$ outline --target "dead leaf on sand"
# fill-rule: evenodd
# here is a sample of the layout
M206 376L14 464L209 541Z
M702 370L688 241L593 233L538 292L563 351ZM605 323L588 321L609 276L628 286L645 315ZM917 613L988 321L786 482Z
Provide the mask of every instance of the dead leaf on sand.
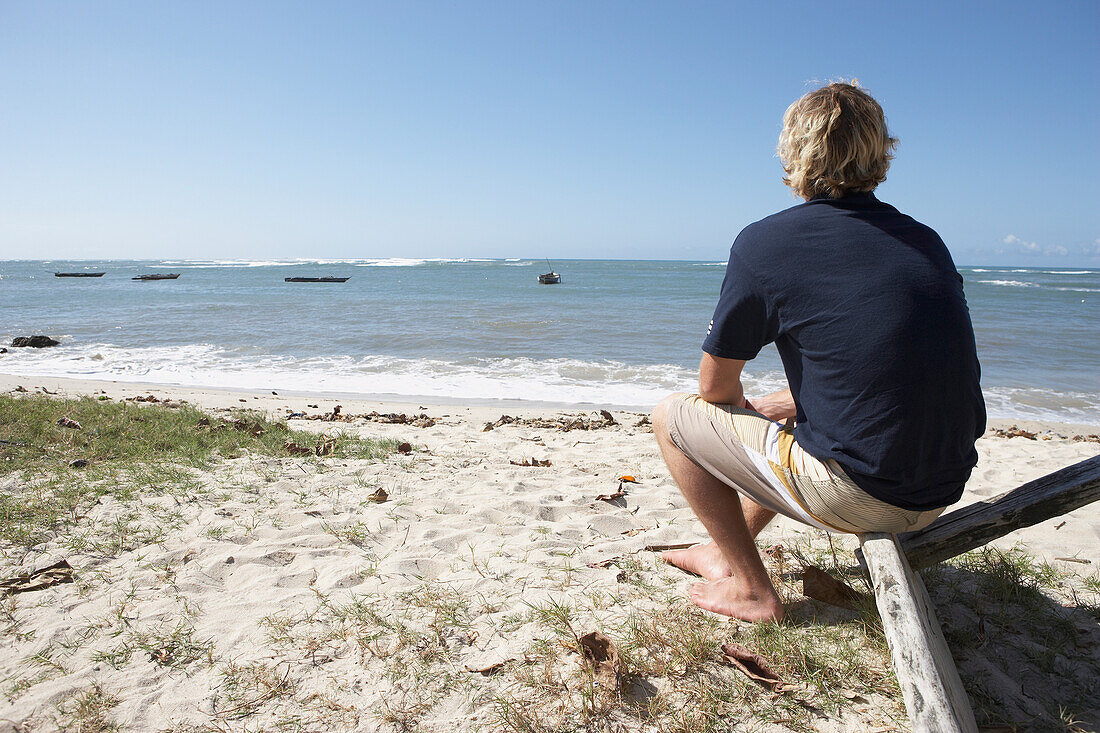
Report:
M247 432L257 437L262 435L266 432L262 425L258 423L250 423L247 421L242 419L238 419L230 422L229 424L235 429L242 432Z
M726 660L750 678L768 688L777 691L782 687L783 681L770 667L769 663L762 657L743 646L733 642L722 644L721 650Z
M856 608L861 597L859 593L845 583L836 579L827 573L814 566L806 566L803 573L803 595L836 606L849 609Z
M552 465L550 460L540 460L533 457L529 459L523 459L522 461L510 460L509 463L516 466L535 467L548 467Z
M407 442L404 442L399 445L397 449L399 453L408 455L412 452L412 448L411 444Z
M620 662L618 650L608 637L600 632L591 632L582 636L578 640L581 646L581 652L584 659L591 667L597 683L606 690L616 690L619 683L618 677L620 666Z
M316 455L322 457L331 455L335 452L336 444L336 440L332 438L322 437L315 449Z
M1036 441L1036 433L1025 430L1020 428L1013 424L1009 429L991 428L990 431L994 436L1005 438L1021 437Z
M57 425L63 427L78 430L82 430L82 425L69 417L63 416L56 421Z
M637 527L621 532L620 534L625 536L632 537L644 532L654 528L650 527Z
M0 591L10 595L18 593L34 591L44 589L55 585L74 582L74 570L66 560L61 560L53 564L31 572L0 581Z
M387 501L389 497L388 493L383 488L379 488L367 497L368 501L375 503L382 503Z
M283 446L284 450L292 454L301 455L309 455L313 453L313 449L299 445L293 442L288 441Z
M620 487L620 490L610 494L603 494L596 496L594 500L611 502L616 500L625 498L626 494Z

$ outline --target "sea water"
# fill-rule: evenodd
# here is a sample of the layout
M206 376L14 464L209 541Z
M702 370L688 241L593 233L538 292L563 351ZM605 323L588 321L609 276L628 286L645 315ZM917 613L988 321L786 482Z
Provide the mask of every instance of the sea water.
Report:
M414 401L511 402L648 409L667 392L694 388L700 348L720 288L725 262L589 260L554 261L563 283L541 286L536 279L548 263L531 259L365 259L270 261L0 261L0 339L40 333L60 339L64 345L51 349L11 349L0 357L0 373L391 398ZM1100 423L1100 269L971 267L961 269L976 334L990 416ZM785 386L778 354L771 346L747 367L745 382L750 396ZM350 276L344 284L284 283L285 276ZM180 272L178 280L140 282L131 277L154 272ZM106 271L102 278L55 278L53 271Z

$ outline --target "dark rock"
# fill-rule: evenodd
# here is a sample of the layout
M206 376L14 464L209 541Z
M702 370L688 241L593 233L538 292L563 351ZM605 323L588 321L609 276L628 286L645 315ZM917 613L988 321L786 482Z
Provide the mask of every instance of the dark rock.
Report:
M0 354L8 353L8 349L6 348L0 348Z
M13 347L31 347L36 348L51 347L60 345L60 342L44 335L35 335L33 336L26 336L14 338L11 345Z

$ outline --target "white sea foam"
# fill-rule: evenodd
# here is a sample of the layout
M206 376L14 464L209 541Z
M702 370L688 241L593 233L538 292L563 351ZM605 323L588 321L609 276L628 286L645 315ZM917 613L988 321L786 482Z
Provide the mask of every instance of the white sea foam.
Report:
M273 259L251 260L238 259L182 260L166 260L159 263L163 265L184 268L225 268L280 267L304 265L349 265L373 267L409 267L432 263L455 263L490 262L494 260L482 258L296 258L292 259Z
M482 358L461 361L412 359L378 355L361 358L330 356L296 359L286 356L241 354L206 344L135 348L90 344L43 351L11 350L2 365L4 373L31 376L50 376L234 389L252 389L448 400L458 397L470 403L513 400L566 405L591 404L647 410L670 392L695 390L696 372L691 369L669 364L629 364L614 360L586 361L576 359ZM1100 424L1100 394L1059 392L1051 389L984 387L988 411L991 418L1032 419ZM785 387L785 379L779 371L747 372L744 379L748 394L765 394ZM62 334L62 340L72 344L71 339Z
M489 259L469 258L380 258L359 260L353 263L358 266L371 267L412 267L427 264L461 264L475 262L493 262Z
M672 365L631 365L616 361L589 362L573 359L483 358L464 361L427 360L374 356L358 359L350 357L317 357L302 359L270 355L245 357L205 344L183 346L130 349L104 345L70 346L63 351L20 353L2 365L8 373L241 389L266 389L371 395L396 395L415 398L453 398L460 394L464 400L487 401L503 399L566 404L590 403L647 409L670 392L694 388L694 371ZM768 374L756 379L745 378L754 392L778 389L782 384L782 375Z
M1093 393L1070 393L1038 388L982 387L988 416L992 419L1025 419L1088 424L1100 424L1100 395Z
M1044 270L1040 271L1045 274L1072 275L1100 274L1100 272L1085 270L1077 270L1069 271L1061 270L1057 271L1053 270Z
M1021 287L1039 287L1039 284L1012 280L979 280L978 283L990 284L1002 286Z
M1087 288L1083 287L1079 288L1069 287L1051 287L1048 289L1059 291L1082 292L1100 292L1100 288Z

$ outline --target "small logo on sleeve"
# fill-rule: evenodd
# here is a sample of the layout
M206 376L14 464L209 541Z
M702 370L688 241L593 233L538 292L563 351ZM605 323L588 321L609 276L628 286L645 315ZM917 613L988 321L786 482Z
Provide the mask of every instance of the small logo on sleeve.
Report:
M712 318L708 326L707 332L707 336L709 336L710 335L713 328L714 322Z

